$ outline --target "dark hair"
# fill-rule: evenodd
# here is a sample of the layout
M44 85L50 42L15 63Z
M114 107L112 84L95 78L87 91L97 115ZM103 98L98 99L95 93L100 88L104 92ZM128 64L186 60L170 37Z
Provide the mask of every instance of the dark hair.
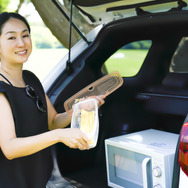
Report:
M24 17L17 13L11 12L4 12L0 14L0 35L2 34L2 30L4 25L9 19L13 18L21 20L23 22L24 22L28 29L29 33L30 33L31 30L29 25L27 21Z

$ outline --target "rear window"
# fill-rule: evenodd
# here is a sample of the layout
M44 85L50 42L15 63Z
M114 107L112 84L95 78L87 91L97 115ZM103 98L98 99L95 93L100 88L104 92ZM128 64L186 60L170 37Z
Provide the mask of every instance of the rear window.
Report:
M176 52L175 52L171 62L170 69L169 71L171 72L180 73L188 73L188 52L187 54L188 50L188 37L183 37L179 44L177 50L176 48Z
M114 71L118 71L121 75L123 77L132 77L136 75L139 71L142 65L150 47L152 42L149 40L145 40L143 41L139 41L128 44L124 46L111 56L104 64L102 68L102 71L105 75Z

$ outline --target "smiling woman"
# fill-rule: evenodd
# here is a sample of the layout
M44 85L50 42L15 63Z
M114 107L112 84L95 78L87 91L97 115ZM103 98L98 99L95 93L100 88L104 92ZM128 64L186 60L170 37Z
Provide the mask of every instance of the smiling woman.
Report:
M0 57L1 61L0 72L0 151L0 187L7 188L17 187L22 188L30 187L35 188L44 188L46 185L51 175L53 165L51 155L50 146L60 142L71 148L83 150L84 149L89 149L89 145L90 139L83 132L78 129L72 128L63 129L70 124L72 108L69 114L65 113L57 114L48 97L45 93L39 80L31 71L23 71L23 65L28 59L32 50L32 44L30 34L30 28L25 19L20 15L16 13L9 13L5 12L0 14ZM103 97L101 96L98 103L103 104Z

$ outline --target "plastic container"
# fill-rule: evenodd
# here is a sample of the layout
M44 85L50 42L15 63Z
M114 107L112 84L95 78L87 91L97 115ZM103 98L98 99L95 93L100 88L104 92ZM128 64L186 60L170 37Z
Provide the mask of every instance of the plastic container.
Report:
M98 109L97 100L95 99L86 99L88 100L81 101L75 104L73 112L71 124L71 128L78 128L84 132L91 140L89 144L89 147L92 148L96 146L98 138L99 126Z
M97 80L81 90L65 101L64 106L65 109L68 114L70 115L69 110L71 110L73 105L78 101L83 98L85 98L91 96L95 96L102 95L107 96L113 92L117 89L123 84L123 80L121 76L118 72L114 72L109 74L108 74Z

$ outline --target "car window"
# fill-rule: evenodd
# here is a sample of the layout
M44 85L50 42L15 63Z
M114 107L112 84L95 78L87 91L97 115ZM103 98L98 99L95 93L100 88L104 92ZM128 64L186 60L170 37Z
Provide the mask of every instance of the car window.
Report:
M142 41L139 41L130 43L124 46L115 53L109 58L107 60L104 64L102 68L102 71L105 75L114 71L118 71L121 75L123 77L132 77L136 75L139 71L142 65L150 47L152 43L150 40L146 40Z
M187 54L188 48L188 37L183 37L178 46L175 52L171 62L170 69L169 71L171 72L180 73L188 73L188 52Z

